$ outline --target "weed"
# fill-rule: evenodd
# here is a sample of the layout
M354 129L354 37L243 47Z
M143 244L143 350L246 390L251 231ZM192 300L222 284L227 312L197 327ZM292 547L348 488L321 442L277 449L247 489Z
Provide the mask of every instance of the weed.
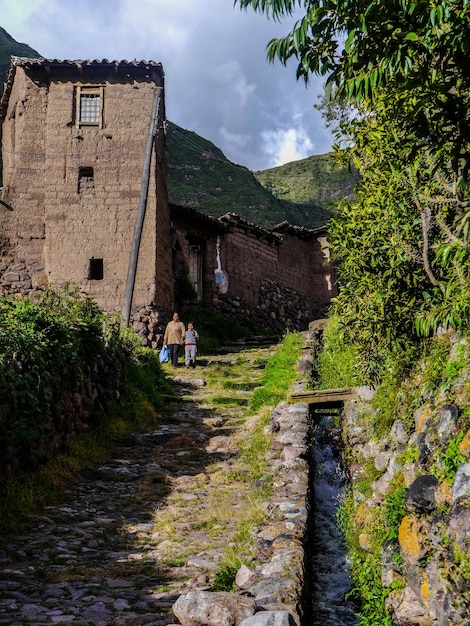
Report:
M387 540L398 539L398 530L401 522L406 513L405 500L407 493L407 489L404 484L400 484L397 488L386 496L385 505L385 519L388 530Z
M239 568L238 566L233 566L225 565L217 570L214 575L213 580L211 587L211 591L225 591L232 592L236 590L235 580L237 572Z

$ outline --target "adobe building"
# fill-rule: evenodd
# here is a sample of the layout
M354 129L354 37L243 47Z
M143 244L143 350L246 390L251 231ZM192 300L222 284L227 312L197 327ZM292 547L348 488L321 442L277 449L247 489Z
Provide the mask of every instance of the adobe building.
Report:
M104 311L122 310L129 291L129 268L134 251L138 248L131 296L133 319L156 322L160 313L167 317L171 312L174 298L169 216L164 167L164 73L161 64L151 61L65 61L12 57L12 64L0 106L0 114L3 119L3 188L0 194L0 289L2 293L23 292L69 283L90 294ZM140 245L136 248L134 237L140 233Z
M191 208L170 204L173 258L176 282L176 297L181 305L190 305L195 301L201 302L207 307L242 321L255 320L264 327L277 331L307 329L310 321L325 317L332 298L337 294L335 282L335 267L330 261L325 228L308 229L283 222L270 230L263 229L232 213L214 219Z

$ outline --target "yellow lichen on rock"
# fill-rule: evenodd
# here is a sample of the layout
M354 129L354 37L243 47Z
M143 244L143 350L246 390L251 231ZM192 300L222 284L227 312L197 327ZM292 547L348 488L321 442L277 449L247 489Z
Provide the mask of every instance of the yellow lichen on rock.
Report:
M423 534L423 525L420 519L412 515L406 515L402 520L399 527L398 536L399 544L402 552L403 558L408 564L415 564L424 557L428 550L425 544Z
M424 426L427 419L430 415L432 412L431 406L428 402L422 407L421 412L421 414L417 416L416 423L416 433L418 434L422 432Z
M447 480L442 481L436 488L435 493L435 500L438 505L452 505L452 484Z
M468 458L470 455L470 430L467 431L467 432L460 443L459 448L460 453L464 456Z

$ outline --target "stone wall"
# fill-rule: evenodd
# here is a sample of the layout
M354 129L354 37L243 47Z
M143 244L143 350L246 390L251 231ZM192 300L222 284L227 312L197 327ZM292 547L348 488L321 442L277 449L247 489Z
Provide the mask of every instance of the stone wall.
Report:
M397 418L388 434L379 439L372 437L370 430L372 389L360 388L356 399L344 405L344 431L348 456L351 460L350 475L355 503L355 526L361 549L366 553L374 551L373 528L378 524L383 526L387 497L402 483L406 488L405 511L395 511L399 518L398 535L384 542L380 559L382 584L387 593L386 606L396 626L456 626L470 623L470 607L468 595L470 556L470 432L462 431L457 448L456 439L459 432L458 418L469 404L461 377L453 386L430 390L423 387L420 406L414 410L414 427L411 433L403 419ZM366 498L359 486L365 479L365 467L372 463L378 475L371 485L372 496ZM453 479L446 478L449 462L457 463Z
M75 376L64 359L61 378L51 383L48 419L43 425L37 441L29 447L17 450L0 440L0 483L21 468L31 469L53 457L58 451L63 450L69 445L76 434L88 430L91 425L95 425L111 403L118 400L122 391L125 362L125 355L114 353L98 359L91 359L84 372L79 383L75 383Z

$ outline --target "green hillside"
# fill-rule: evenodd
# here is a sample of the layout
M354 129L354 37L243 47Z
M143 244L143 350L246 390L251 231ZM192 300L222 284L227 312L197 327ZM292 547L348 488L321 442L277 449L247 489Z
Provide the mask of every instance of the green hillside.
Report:
M358 178L358 171L346 171L338 166L333 154L313 156L277 167L261 171L254 172L254 175L263 186L274 194L277 198L288 200L294 203L318 206L324 209L331 203L342 197L350 195Z
M1 91L3 91L3 84L6 80L11 61L10 58L12 55L36 58L41 56L39 53L26 44L19 43L15 40L0 26L0 79Z
M252 172L243 166L235 165L226 158L220 149L209 141L192 132L169 122L167 130L167 182L170 201L176 204L191 206L204 213L217 217L229 212L233 212L258 225L269 228L284 220L306 227L314 227L324 224L328 214L324 208L313 203L297 204L275 196L259 182Z

